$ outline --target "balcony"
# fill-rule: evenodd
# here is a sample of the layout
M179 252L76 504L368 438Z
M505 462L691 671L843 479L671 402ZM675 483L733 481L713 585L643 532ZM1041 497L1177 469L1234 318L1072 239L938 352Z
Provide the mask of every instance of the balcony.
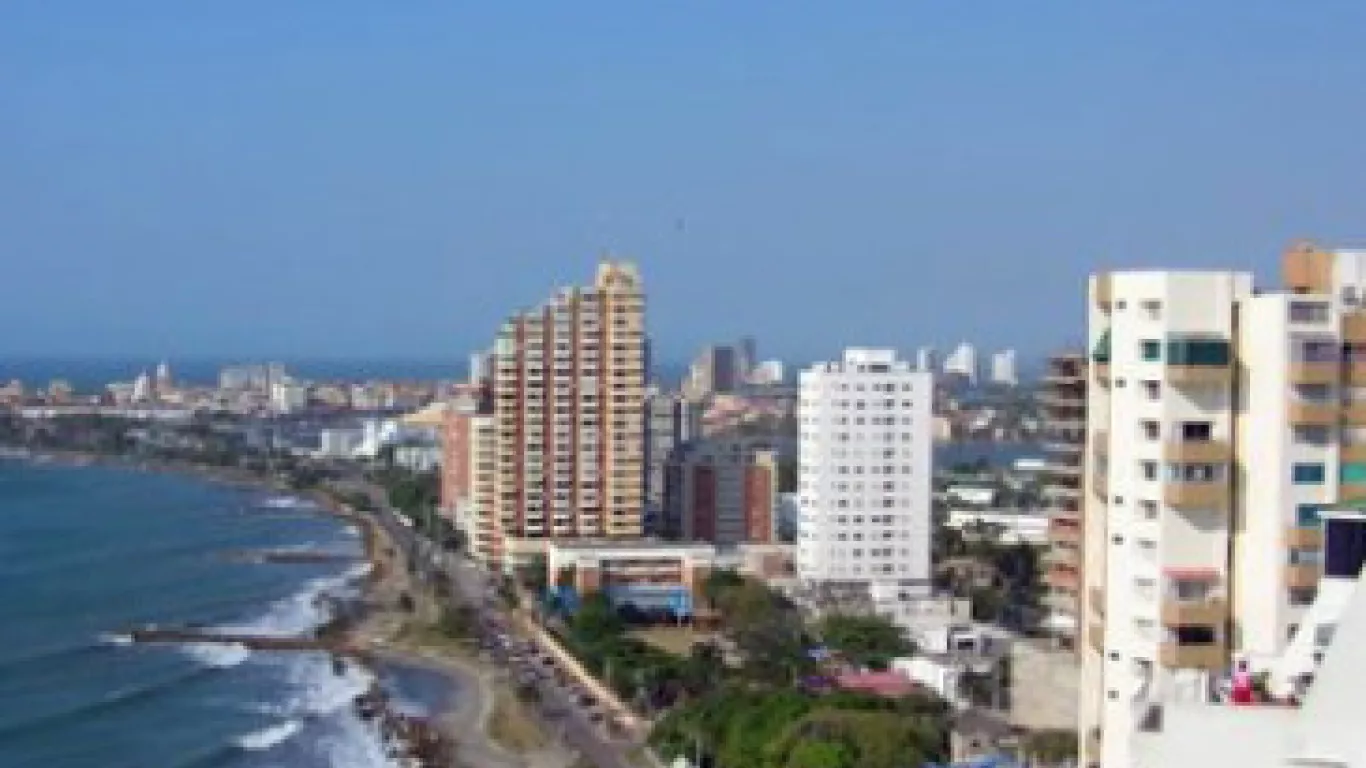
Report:
M1046 571L1046 582L1051 586L1057 589L1062 589L1071 592L1075 592L1079 589L1080 583L1078 574L1075 569L1064 567L1056 567Z
M1352 401L1344 404L1342 408L1343 421L1350 425L1366 425L1366 402L1360 401Z
M1224 509L1229 501L1228 481L1202 482L1169 481L1164 485L1164 504L1177 509Z
M1221 598L1214 597L1196 600L1182 600L1170 595L1162 601L1161 612L1162 624L1169 626L1221 626L1229 614L1227 603Z
M1343 443L1339 449L1339 457L1341 462L1366 462L1366 443Z
M1233 377L1233 370L1231 365L1194 365L1168 364L1165 369L1165 377L1167 382L1175 386L1227 386L1231 384Z
M1112 277L1108 274L1099 274L1094 277L1094 292L1096 305L1107 309L1112 302Z
M1345 373L1345 381L1350 385L1366 385L1366 360L1350 360L1343 366Z
M1291 424L1311 426L1335 426L1338 420L1340 409L1336 403L1318 401L1298 400L1292 399L1287 405L1287 419Z
M1285 547L1295 549L1321 549L1323 540L1321 528L1317 527L1287 526L1285 533Z
M1087 640L1091 648L1098 652L1103 653L1104 649L1104 624L1100 622L1091 622L1088 626L1086 634Z
M1287 588L1295 589L1312 588L1317 586L1321 575L1321 566L1317 564L1286 564L1284 574Z
M1095 494L1101 501L1108 501L1109 496L1108 491L1108 479L1105 472L1094 472L1092 475L1092 486Z
M1091 611L1096 615L1101 616L1105 616L1105 594L1104 590L1098 587L1093 587L1088 590L1088 605Z
M1232 456L1232 447L1227 441L1219 440L1185 440L1183 441L1169 441L1164 444L1163 451L1164 460L1170 462L1193 463L1220 463L1229 461Z
M1342 335L1343 341L1351 343L1366 343L1366 311L1354 311L1343 314L1342 319Z
M1071 525L1063 523L1059 521L1052 521L1049 527L1049 537L1051 541L1075 544L1080 544L1082 539L1082 532L1079 525Z
M1336 361L1310 362L1294 361L1289 364L1287 373L1290 383L1298 385L1326 385L1335 384L1341 379L1341 365Z
M1227 656L1226 649L1222 643L1194 645L1183 645L1170 641L1162 643L1159 650L1159 660L1164 667L1176 669L1194 669L1221 670L1226 666Z

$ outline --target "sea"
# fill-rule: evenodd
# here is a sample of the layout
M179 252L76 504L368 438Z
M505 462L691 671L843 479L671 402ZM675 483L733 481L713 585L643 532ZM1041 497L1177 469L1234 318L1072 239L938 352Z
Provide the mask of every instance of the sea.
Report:
M357 717L351 702L378 678L406 712L429 715L452 705L458 693L449 681L420 669L392 666L372 672L353 664L339 670L325 654L254 651L238 646L132 644L127 633L133 627L190 625L281 637L307 633L330 618L327 598L354 594L364 563L269 564L242 557L243 552L299 548L360 555L358 531L302 501L180 476L106 467L76 467L0 461L0 768L378 768L391 764L375 728Z

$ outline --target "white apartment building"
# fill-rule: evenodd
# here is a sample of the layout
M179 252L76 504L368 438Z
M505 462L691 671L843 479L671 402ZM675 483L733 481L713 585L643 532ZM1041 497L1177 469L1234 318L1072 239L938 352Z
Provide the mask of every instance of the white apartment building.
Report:
M869 594L877 611L898 620L905 618L907 604L927 594L930 577L932 434L933 374L914 370L888 349L847 349L841 361L818 364L800 373L799 430L799 504L797 572L804 585L854 589Z
M1133 747L1154 725L1150 713L1169 703L1206 700L1237 660L1269 672L1298 632L1319 595L1323 544L1319 513L1327 505L1366 498L1366 252L1329 252L1301 245L1285 254L1285 291L1253 293L1251 275L1241 273L1131 272L1091 278L1090 335L1093 351L1086 462L1084 643L1080 723L1084 764L1111 766L1154 765Z
M1017 359L1015 350L1003 350L992 355L990 376L992 383L1012 387L1018 385Z
M969 343L962 341L944 361L943 370L944 374L961 376L971 383L977 383L979 371L978 355L975 347Z

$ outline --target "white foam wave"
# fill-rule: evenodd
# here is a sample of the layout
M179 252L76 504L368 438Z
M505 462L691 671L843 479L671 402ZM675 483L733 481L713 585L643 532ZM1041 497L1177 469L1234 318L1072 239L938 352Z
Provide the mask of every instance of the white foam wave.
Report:
M236 644L194 643L181 646L182 651L196 661L209 667L223 669L234 667L246 661L252 652L244 645Z
M289 720L239 737L235 741L236 745L244 750L257 751L269 749L287 740L296 734L302 727L302 723L298 720Z
M102 633L98 635L98 640L101 644L116 646L128 646L133 643L133 639L130 634L114 633Z
M309 500L296 497L286 496L277 496L268 498L259 503L261 507L269 509L312 509L316 508L316 504Z
M291 714L318 716L336 713L350 708L356 697L369 690L375 681L375 677L363 667L351 662L345 662L339 667L327 656L306 655L298 657L298 661L290 666L288 678L293 693L286 703L286 711Z
M304 635L321 626L332 618L332 608L329 599L354 597L357 593L355 581L368 573L371 567L369 563L361 563L338 575L316 578L306 582L300 591L279 600L269 606L264 614L243 624L226 625L218 627L219 631L269 637L295 637Z
M346 536L353 538L356 538L360 536L360 531L357 525L346 525L343 530Z

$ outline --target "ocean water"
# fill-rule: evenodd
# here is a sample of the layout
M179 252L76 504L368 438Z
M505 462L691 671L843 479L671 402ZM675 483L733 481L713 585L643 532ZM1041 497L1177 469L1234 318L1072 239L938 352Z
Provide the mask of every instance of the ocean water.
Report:
M133 646L124 633L133 626L199 624L281 636L304 633L329 618L316 597L347 592L363 568L334 564L261 564L230 557L233 552L294 547L360 552L356 532L334 518L251 491L224 487L181 477L96 467L78 468L0 462L0 768L322 768L377 768L388 764L376 733L353 714L351 703L375 678L357 665L338 672L325 654L250 651L239 646ZM411 670L381 670L380 675L411 684L408 706L420 712L440 706L454 691L440 690Z

